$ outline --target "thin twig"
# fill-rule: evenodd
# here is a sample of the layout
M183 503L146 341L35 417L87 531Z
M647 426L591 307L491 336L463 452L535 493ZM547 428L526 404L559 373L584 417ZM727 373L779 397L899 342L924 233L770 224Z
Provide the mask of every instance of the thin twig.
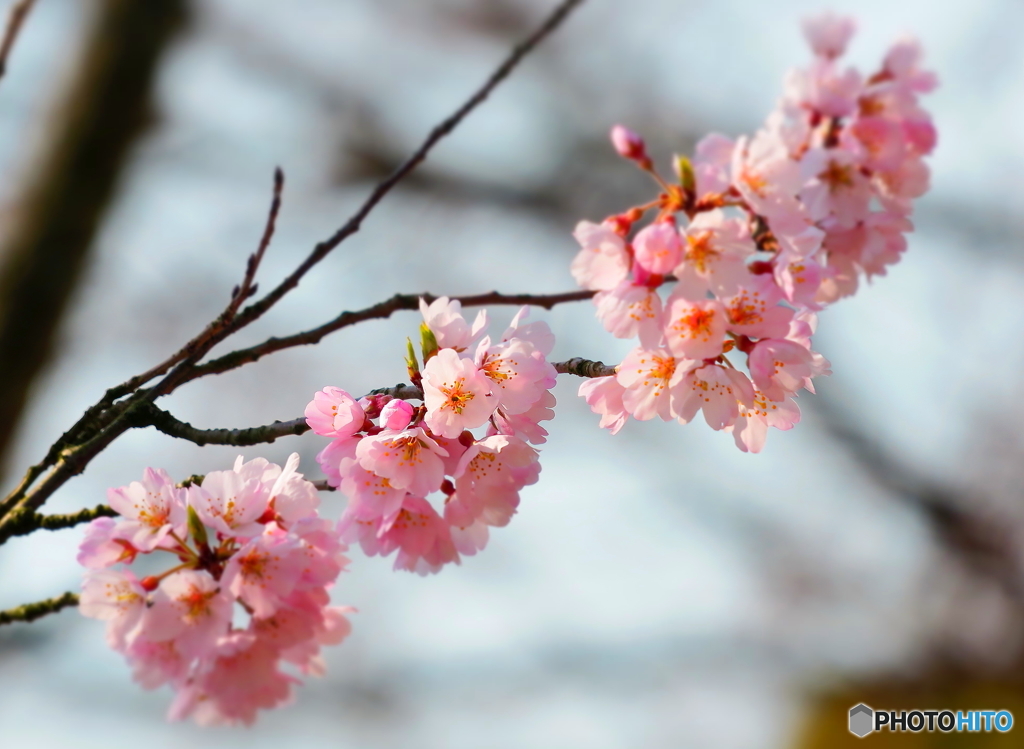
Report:
M570 374L585 378L596 378L615 375L617 371L617 366L610 366L598 361L594 361L582 358L576 357L563 362L555 362L554 366L557 372L561 374Z
M46 515L20 510L13 513L9 516L9 525L11 536L27 535L37 530L57 530L69 528L88 522L100 517L113 517L118 514L108 505L99 505L93 508L84 509L76 513L53 515Z
M53 444L42 461L30 467L19 484L0 503L0 518L5 517L24 497L28 489L46 469L56 464L65 449L75 444L80 444L94 435L100 429L106 427L122 414L129 404L115 404L116 400L134 391L155 377L165 374L170 368L191 357L197 360L206 354L212 344L207 345L211 338L234 318L241 303L255 292L254 278L275 230L276 220L280 209L284 178L283 172L277 167L274 174L273 195L264 230L256 252L250 255L242 284L234 290L231 300L225 310L197 336L169 358L147 371L107 391L99 402L87 410L80 419Z
M36 0L21 0L13 5L10 11L6 27L3 36L0 40L0 79L6 71L7 60L24 22Z
M283 421L276 421L265 426L237 429L199 429L186 422L181 421L153 404L136 409L134 426L153 426L158 430L170 436L189 441L201 446L209 444L244 446L273 442L283 436L304 434L309 428L304 417ZM566 361L552 363L557 373L593 378L615 375L617 368L600 362L577 357ZM394 386L372 390L368 395L384 395L409 400L423 400L423 391L418 387L401 383Z
M362 223L375 207L393 188L422 163L436 144L450 133L475 109L486 100L494 89L507 78L527 55L562 23L565 19L584 0L563 0L531 35L515 46L507 58L469 99L450 116L433 128L419 148L389 176L377 185L356 213L329 238L317 244L307 258L273 290L257 302L244 309L232 327L237 330L261 316L297 285L306 274L347 238L360 230Z
M249 256L244 277L242 283L233 290L231 300L225 310L197 336L169 358L147 371L128 380L107 393L106 398L112 398L110 402L117 398L132 392L153 379L164 374L174 366L193 355L204 346L207 341L215 336L233 321L241 304L255 293L254 278L275 231L277 218L280 210L284 179L283 171L278 167L275 171L271 206L268 212L264 230L256 252Z
M33 489L31 483L22 485L0 505L0 528L0 544L10 537L9 519L11 510L36 511L54 492L75 475L82 472L91 460L119 436L132 427L156 399L171 392L189 379L195 365L213 346L257 319L299 283L303 276L344 240L359 230L363 221L382 199L424 160L437 142L454 130L465 117L487 98L493 89L508 76L530 51L561 24L568 14L584 0L563 0L532 35L518 45L476 93L452 115L433 129L418 150L389 177L378 184L357 212L331 237L318 244L298 268L269 293L228 320L221 315L185 347L188 351L156 385L144 391L136 391L125 403L113 404L117 414L85 442L64 449L50 472ZM91 422L81 423L70 441L79 442L80 433L90 433ZM105 409L99 403L89 411L94 421L103 418ZM115 392L114 399L128 393L115 388L107 393Z
M256 361L266 355L292 347L315 344L328 335L341 329L373 319L386 319L399 310L417 311L420 297L429 303L438 298L431 293L418 294L396 294L388 299L357 311L346 311L324 324L312 329L288 336L270 338L254 346L237 350L196 366L189 374L186 381L226 372ZM545 295L525 294L503 294L497 291L481 294L451 298L461 302L464 307L496 305L531 305L550 309L561 303L581 301L593 297L594 291L584 290Z
M65 608L78 605L80 596L71 592L67 592L60 596L6 610L0 612L0 625L8 624L19 621L24 622L31 622L49 614L58 612Z

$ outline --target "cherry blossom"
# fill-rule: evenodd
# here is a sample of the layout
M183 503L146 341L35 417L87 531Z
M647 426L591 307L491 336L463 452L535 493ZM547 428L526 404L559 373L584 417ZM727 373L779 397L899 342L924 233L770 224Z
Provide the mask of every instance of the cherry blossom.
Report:
M347 564L337 523L318 517L316 489L298 473L298 454L292 454L283 468L260 458L245 462L240 456L231 470L209 473L198 487L189 487L186 522L168 533L159 546L138 548L116 557L118 535L137 531L139 513L134 504L128 506L129 518L99 518L89 526L79 554L84 564L107 567L88 571L83 581L80 610L83 615L106 622L108 644L127 658L136 681L146 689L169 684L177 693L168 715L173 719L191 716L199 723L252 723L258 711L287 702L298 679L279 670L283 662L293 664L304 673L323 673L319 647L340 642L348 632L347 609L331 607L327 590ZM117 563L132 565L141 554L175 563L160 574L137 578L131 569L116 568ZM186 494L164 472L148 469L142 482L163 487L179 502ZM110 495L125 498L136 497L139 484L112 490ZM351 436L335 442L355 442ZM262 507L255 521L248 518Z
M127 486L109 490L107 496L109 505L124 518L118 525L117 536L141 551L150 551L160 545L171 531L182 531L185 521L184 492L175 486L165 471L147 468L144 473L142 482L133 482Z
M474 364L472 360L460 358L453 349L442 349L428 361L423 372L424 402L428 411L424 420L430 430L441 436L456 438L463 430L481 426L486 422L497 406L499 399L492 380Z
M487 315L485 310L479 311L471 327L461 314L461 302L444 297L440 297L429 304L420 298L419 307L425 323L433 334L439 347L466 350L479 338L487 324Z
M576 226L574 236L582 248L573 260L571 268L572 275L583 288L599 290L612 289L626 278L630 269L630 259L621 236L616 233L610 224L599 224L583 221Z
M335 387L327 387L313 395L314 399L306 406L305 414L307 423L314 433L324 436L339 438L351 436L360 430L364 421L364 411L353 397L343 389Z
M682 292L673 292L667 302L665 335L667 348L676 356L681 358L700 359L713 358L722 353L723 343L728 322L726 311L722 303L716 300L687 298Z
M617 376L617 381L624 389L621 397L623 407L637 420L648 420L658 416L666 421L673 418L670 399L670 387L678 381L685 367L677 367L676 357L666 349L649 350L641 348L637 348L627 355L620 366Z
M598 292L593 299L597 309L597 316L608 332L619 338L628 338L639 337L643 346L655 347L660 345L663 334L662 330L664 322L661 298L655 289L626 280L610 290Z

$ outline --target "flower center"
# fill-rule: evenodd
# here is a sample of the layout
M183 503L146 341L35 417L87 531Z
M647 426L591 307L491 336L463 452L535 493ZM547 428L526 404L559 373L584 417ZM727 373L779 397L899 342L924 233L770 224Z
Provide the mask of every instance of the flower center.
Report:
M445 385L439 388L445 397L445 402L441 405L442 410L447 409L452 411L457 414L461 414L470 401L475 397L474 393L464 387L465 383L464 378L458 378L452 386Z

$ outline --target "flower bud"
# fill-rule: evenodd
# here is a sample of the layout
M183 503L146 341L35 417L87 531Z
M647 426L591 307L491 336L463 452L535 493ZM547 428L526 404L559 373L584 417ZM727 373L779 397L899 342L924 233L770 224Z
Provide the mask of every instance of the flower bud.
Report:
M648 160L645 143L643 139L636 133L621 125L616 125L611 129L610 137L613 145L618 154L622 157L636 161L644 161Z
M395 399L386 404L381 411L380 416L380 425L389 429L398 430L402 430L411 422L414 412L414 407L405 400Z

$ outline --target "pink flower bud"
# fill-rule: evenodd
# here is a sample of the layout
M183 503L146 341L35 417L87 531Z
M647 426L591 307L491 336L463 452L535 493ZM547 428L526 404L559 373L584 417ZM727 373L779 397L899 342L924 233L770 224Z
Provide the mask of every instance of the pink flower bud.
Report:
M636 133L621 125L615 125L611 130L610 137L613 145L618 154L625 158L637 161L643 161L647 159L646 149L644 140Z
M410 422L414 412L414 407L405 400L396 399L387 403L380 412L380 423L382 427L395 430L403 430Z

